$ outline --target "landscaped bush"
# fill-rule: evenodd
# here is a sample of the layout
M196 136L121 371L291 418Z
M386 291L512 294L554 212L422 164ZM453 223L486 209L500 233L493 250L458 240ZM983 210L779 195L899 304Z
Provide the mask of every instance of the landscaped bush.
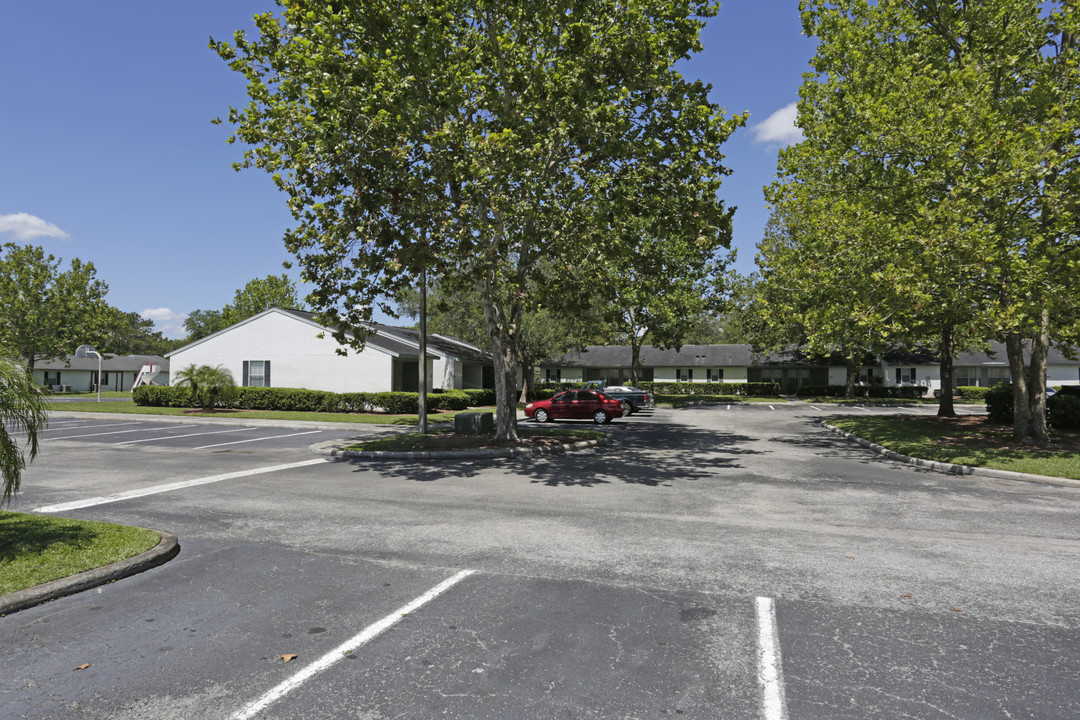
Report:
M463 389L461 392L465 393L469 399L469 407L481 407L494 405L496 401L494 389Z
M925 396L929 388L923 386L906 386L858 385L853 388L853 398L872 398L915 399ZM846 385L829 385L825 386L803 385L797 389L797 394L802 397L845 397Z
M778 383L764 382L728 383L716 382L703 382L643 381L639 383L640 388L658 396L665 395L698 396L707 395L767 397L778 396L780 389Z
M708 403L713 402L717 403L732 402L738 396L728 395L710 395L704 394L684 395L658 395L654 396L655 402L660 403L669 403L676 407L684 406L695 403Z
M1012 424L1014 420L1014 405L1012 383L1002 382L988 389L985 399L988 416L993 423Z
M429 393L426 398L428 410L460 411L468 408L470 404L470 400L469 395L461 391L455 390L449 391L442 391L434 393Z
M990 388L985 387L965 386L960 386L956 388L956 395L963 400L976 401L984 401Z
M1080 393L1075 394L1059 393L1047 399L1047 418L1048 424L1056 429L1080 429Z
M1061 387L1057 389L1057 393L1061 395L1074 396L1080 397L1080 385L1067 385Z
M187 387L143 385L135 389L132 394L133 401L136 405L150 407L163 407L186 408L195 407L197 402Z
M340 412L345 411L339 394L332 392L293 388L242 387L238 389L236 399L228 406L235 408L254 410L302 412Z

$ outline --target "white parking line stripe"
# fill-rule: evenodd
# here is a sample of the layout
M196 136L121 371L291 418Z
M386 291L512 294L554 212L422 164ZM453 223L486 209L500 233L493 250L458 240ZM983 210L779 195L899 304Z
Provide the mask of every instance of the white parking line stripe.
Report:
M780 650L777 635L774 603L772 598L757 597L759 675L758 676L762 689L763 716L765 720L785 720L787 716L783 685Z
M769 409L771 410L775 410L775 407L773 405L769 405Z
M92 429L96 429L106 427L113 427L145 424L140 422L117 422L119 423L98 424L92 425ZM67 431L84 429L85 424L72 427L55 427L51 421L49 427L45 429L52 431L53 430L61 432Z
M33 512L46 513L61 512L104 504L206 484L272 472L309 466L332 461L328 457L298 462L257 468L190 480L153 486L107 496L94 497L83 500L36 508Z
M49 439L53 440L70 439L86 437L90 437L108 435L123 434L135 432L148 432L154 429L154 426L148 427L143 426L136 429L121 431L112 431L100 433L89 433L58 437L50 437ZM181 429L184 427L178 425L176 429ZM131 423L135 425L140 423Z
M871 412L868 408L861 406L853 406L857 409L862 410L869 413L870 412Z
M197 433L191 433L183 435L158 437L154 438L149 438L113 443L113 446L156 441L157 440L163 440L189 437L212 434L219 434L246 431L254 429L245 427L236 429L203 432Z
M811 408L817 411L822 411L822 408L820 408L816 406L811 405Z
M423 595L369 626L356 635L332 650L233 715L231 720L248 720L314 676L346 657L349 652L356 650L396 624L404 617L417 610L462 580L475 572L474 570L463 570L433 588Z
M312 434L322 432L318 430L309 431L282 435L271 436L230 442L197 447L192 449L195 450L204 449L259 441Z

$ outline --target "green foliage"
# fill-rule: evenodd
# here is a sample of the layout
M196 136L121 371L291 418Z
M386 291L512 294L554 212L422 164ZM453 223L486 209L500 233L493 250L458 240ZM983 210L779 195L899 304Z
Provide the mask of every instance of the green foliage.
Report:
M873 385L857 385L850 396L860 398L885 398L916 399L924 397L929 389L924 386L888 386L875 384ZM812 385L802 385L797 389L797 394L802 397L847 397L847 387L843 385L816 386Z
M1048 424L1056 429L1080 429L1080 395L1066 394L1057 394L1047 399Z
M19 364L0 355L0 475L3 481L3 504L7 504L19 490L22 474L26 467L28 459L32 461L39 451L39 434L47 425L47 401L27 370ZM14 433L26 432L26 440L16 439L10 435Z
M403 0L393 3L331 3L297 0L280 12L256 16L257 37L237 32L233 44L211 41L211 48L248 82L249 105L229 112L235 139L253 146L238 166L263 168L286 195L297 225L286 234L286 246L315 290L307 297L339 343L361 346L374 309L384 310L424 270L451 291L477 289L495 362L497 437L516 440L516 376L524 358L519 334L526 312L544 309L572 315L612 281L613 270L630 266L639 237L680 246L722 247L730 237L730 214L717 195L724 169L719 147L744 119L725 119L703 83L684 80L675 65L701 48L698 32L717 7L708 0L631 0L619 3L483 3L472 0Z
M751 397L772 397L779 396L780 390L778 383L764 382L726 383L716 382L652 382L644 381L638 384L641 389L655 393L658 397L662 395L719 395L728 396L735 395Z
M142 385L132 390L132 400L137 406L152 407L165 407L186 408L195 407L197 402L193 396L190 387Z
M1057 389L1057 394L1075 396L1080 396L1080 385L1067 385L1061 387Z
M485 407L495 405L496 401L496 395L494 389L466 389L462 390L469 398L469 407Z
M957 386L954 393L961 399L971 401L984 401L989 390L987 387L967 386Z
M1014 421L1014 397L1011 383L1000 383L990 388L985 395L986 407L989 419L995 423L1010 424Z
M467 409L470 405L470 396L464 392L459 390L452 390L436 393L428 393L426 396L427 410L460 411Z
M189 335L186 342L192 342L212 334L273 307L304 310L304 305L297 296L296 285L286 274L253 279L242 288L235 291L233 302L218 310L193 310L183 324Z
M191 395L205 411L212 411L220 405L224 406L235 397L237 391L235 382L230 371L223 366L214 367L207 365L196 366L192 364L182 369L176 373L176 386L190 388Z
M105 312L103 337L98 348L102 353L117 355L152 355L163 356L183 344L183 340L172 340L164 337L160 331L155 331L153 321L142 317L137 312L124 312L110 305Z
M106 324L107 306L104 301L108 286L96 277L95 265L73 258L67 271L61 271L59 258L46 254L41 247L7 243L2 246L3 253L0 257L0 344L32 368L36 361L55 359L72 354L78 345L86 343L99 344Z

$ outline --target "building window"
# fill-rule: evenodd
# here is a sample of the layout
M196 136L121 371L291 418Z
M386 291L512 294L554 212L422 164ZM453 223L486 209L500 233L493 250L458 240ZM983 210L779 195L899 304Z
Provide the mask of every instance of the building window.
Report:
M270 361L243 361L243 378L242 385L250 387L271 387L270 365Z
M693 382L693 368L680 368L676 370L676 378L678 382Z
M52 372L48 371L44 371L44 385L48 386L61 384L60 371Z
M707 369L707 382L723 382L724 376L724 372L722 368L720 369Z
M916 382L916 368L902 368L898 367L896 370L896 383L899 385L914 385Z
M554 382L561 382L561 369L555 369L549 368L544 372L546 373L545 378L548 383Z

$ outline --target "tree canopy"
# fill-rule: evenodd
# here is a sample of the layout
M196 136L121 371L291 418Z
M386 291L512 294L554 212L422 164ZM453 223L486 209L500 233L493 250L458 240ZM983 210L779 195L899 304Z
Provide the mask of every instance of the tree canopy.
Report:
M61 269L61 259L45 253L41 247L8 243L3 245L0 257L0 345L15 353L31 371L37 361L64 357L72 353L79 344L100 342L107 323L108 307L104 300L108 289L106 283L98 279L94 264L73 258L67 271Z
M699 30L717 6L703 0L611 3L543 2L496 3L482 0L418 0L326 3L300 0L288 3L279 17L271 13L256 16L257 39L238 31L233 44L212 41L213 49L248 80L249 105L228 113L237 139L253 146L240 166L266 169L287 197L298 226L286 234L286 245L315 289L308 298L326 324L341 327L336 339L348 343L350 330L361 339L375 307L384 309L424 268L446 286L477 289L496 362L497 437L516 440L515 383L521 360L521 323L528 308L573 309L637 241L621 231L629 218L646 218L665 227L668 236L726 244L729 214L716 195L724 170L719 147L743 119L726 120L702 83L686 81L675 69L675 63L700 49ZM534 293L540 276L553 266L589 280Z
M1080 19L1068 3L1000 0L972 3L933 3L892 0L801 1L804 31L820 41L810 74L800 89L799 121L807 140L780 153L780 181L770 189L770 200L779 211L796 220L797 243L790 252L773 242L762 247L767 266L780 278L813 272L838 288L831 298L823 295L807 317L810 336L824 340L843 323L823 323L832 309L837 320L849 314L848 331L860 325L868 338L907 343L936 336L944 358L952 348L996 337L1006 341L1016 394L1016 439L1045 443L1045 356L1051 339L1072 344L1080 334L1077 319L1078 277L1077 164L1080 159L1080 78L1076 54ZM1025 369L1025 345L1031 359Z
M0 351L0 426L0 476L3 482L3 503L9 502L19 488L23 471L28 461L35 457L39 449L39 432L47 426L47 402L41 389L33 381L31 375L25 367L10 359L6 351ZM12 433L26 432L26 439L12 437Z
M296 309L304 309L304 305L297 295L296 283L283 274L252 279L242 288L235 291L233 301L219 310L203 310L197 309L191 312L185 320L184 325L189 334L187 341L190 342L209 335L273 307Z

